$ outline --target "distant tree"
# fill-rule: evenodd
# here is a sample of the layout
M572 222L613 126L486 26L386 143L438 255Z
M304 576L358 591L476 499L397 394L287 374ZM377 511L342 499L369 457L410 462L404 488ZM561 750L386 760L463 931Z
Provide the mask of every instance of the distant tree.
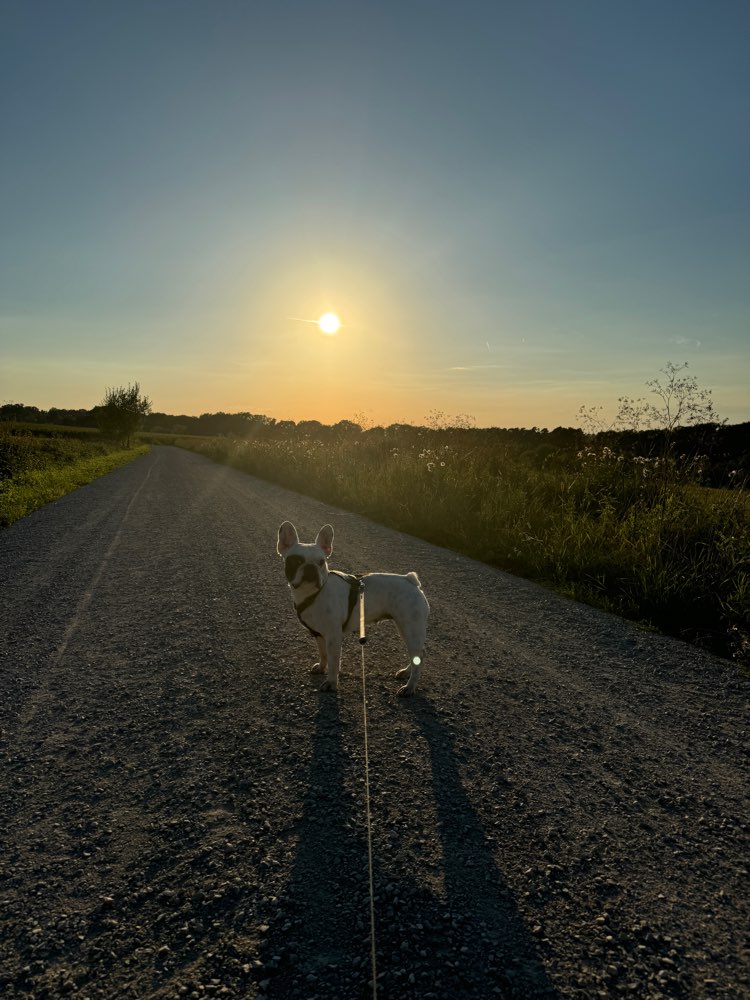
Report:
M314 419L310 420L304 420L297 423L297 430L303 434L312 435L320 434L323 430L323 426L320 421Z
M104 398L97 410L97 421L103 433L122 443L126 448L130 448L133 434L138 430L144 417L151 412L151 402L146 396L140 396L140 383L136 382L131 386L106 389Z
M687 361L680 365L669 362L660 371L665 376L663 380L655 378L645 383L657 401L651 402L641 399L620 398L619 425L637 430L643 427L660 428L669 438L678 427L719 423L709 389L700 388L696 376L682 374L688 367Z
M28 422L40 422L45 414L36 407L19 403L9 402L0 406L0 420L8 420Z
M701 389L695 376L682 374L688 367L687 361L680 365L669 362L660 371L664 379L654 378L644 383L656 399L656 403L643 398L622 397L618 400L619 410L608 428L602 420L602 407L580 407L579 416L586 432L595 434L607 430L620 432L628 430L632 431L655 430L660 431L668 448L674 433L679 428L706 424L713 425L720 423L714 407L710 389Z
M549 437L558 448L566 448L571 449L583 447L584 439L583 432L578 428L558 426L549 432Z
M361 434L363 428L357 423L347 419L342 419L331 427L332 431L341 436L353 436Z
M293 435L296 431L297 426L295 422L291 420L278 420L275 426L276 431L281 438Z

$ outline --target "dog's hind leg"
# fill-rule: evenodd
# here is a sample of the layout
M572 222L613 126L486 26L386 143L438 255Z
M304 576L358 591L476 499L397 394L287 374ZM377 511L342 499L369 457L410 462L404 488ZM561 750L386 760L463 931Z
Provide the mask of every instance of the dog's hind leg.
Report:
M407 678L406 683L398 689L397 694L402 697L408 696L413 694L419 680L421 673L423 657L423 653L420 652L410 653L411 660L410 665L396 672L396 677L400 679Z
M408 696L414 692L421 674L424 646L426 638L426 628L424 622L412 621L407 623L399 624L399 630L406 645L410 662L408 666L398 671L396 677L400 679L406 679L406 683L398 690L398 696Z
M314 665L310 670L310 674L322 674L326 673L327 667L327 657L325 639L321 636L315 636L319 654L319 662Z
M342 642L342 634L340 633L325 638L325 649L327 660L327 670L326 679L320 687L321 691L337 690L341 656Z

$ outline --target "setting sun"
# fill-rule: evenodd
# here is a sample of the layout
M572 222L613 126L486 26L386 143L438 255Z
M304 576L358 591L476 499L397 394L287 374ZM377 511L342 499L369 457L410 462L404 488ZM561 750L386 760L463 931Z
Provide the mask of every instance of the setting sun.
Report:
M335 313L327 312L320 317L318 321L318 325L321 331L326 334L331 335L335 334L339 329L341 325L340 319Z

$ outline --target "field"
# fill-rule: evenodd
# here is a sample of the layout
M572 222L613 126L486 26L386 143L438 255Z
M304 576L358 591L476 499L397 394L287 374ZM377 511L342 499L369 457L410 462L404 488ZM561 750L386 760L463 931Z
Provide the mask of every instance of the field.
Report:
M366 515L378 521L542 583L558 591L700 645L746 665L750 662L750 527L748 491L702 487L698 461L632 456L595 443L563 447L548 445L529 449L525 440L501 439L480 430L393 428L335 434L323 427L319 433L278 435L264 439L177 437L174 443L292 489Z
M147 452L150 446L142 444L135 448L123 449L102 438L97 430L86 428L59 427L54 425L7 422L0 424L0 526L6 526L37 509Z

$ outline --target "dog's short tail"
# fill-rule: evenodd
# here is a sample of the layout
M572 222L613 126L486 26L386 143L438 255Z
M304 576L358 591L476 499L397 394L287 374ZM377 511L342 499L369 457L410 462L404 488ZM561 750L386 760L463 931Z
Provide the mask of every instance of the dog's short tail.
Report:
M411 583L417 587L421 589L421 583L416 572L413 571L406 574L406 579Z

